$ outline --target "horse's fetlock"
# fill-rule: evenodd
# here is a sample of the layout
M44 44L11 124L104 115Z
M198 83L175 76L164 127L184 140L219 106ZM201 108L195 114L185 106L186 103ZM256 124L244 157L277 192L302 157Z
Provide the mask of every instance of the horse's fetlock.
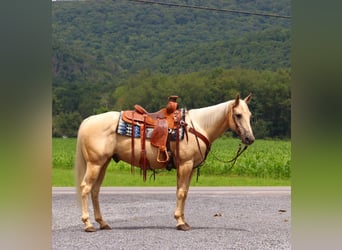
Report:
M83 223L87 223L89 220L89 216L82 216L82 218L81 218Z
M103 224L103 220L102 217L95 217L95 221L99 223L99 224Z
M178 220L178 219L183 217L184 215L185 214L177 211L176 211L174 215L174 218Z

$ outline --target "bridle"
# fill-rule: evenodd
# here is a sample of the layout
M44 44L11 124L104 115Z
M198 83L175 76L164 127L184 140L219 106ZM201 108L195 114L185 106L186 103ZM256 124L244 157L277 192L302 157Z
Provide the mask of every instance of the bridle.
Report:
M226 161L220 159L215 155L213 153L213 155L215 158L217 160L224 163L229 163L233 162L231 167L227 170L229 171L233 168L238 158L248 147L247 145L244 145L243 149L241 143L239 143L239 146L237 151L235 157L230 160ZM236 117L234 114L234 112L235 104L234 104L231 110L231 113L232 119L234 123L236 130L236 132L241 139L241 132L240 127L237 121L236 122Z
M191 119L190 117L191 126L189 130L189 132L193 133L195 136L197 144L198 147L203 160L202 161L199 165L194 167L195 168L199 168L205 161L208 154L211 148L211 145L209 141L205 136L200 133L195 129ZM216 159L217 160L224 163L229 163L233 162L231 167L227 170L229 171L232 169L236 162L238 158L248 147L246 144L242 149L242 147L241 143L239 143L239 147L236 153L235 157L230 160L226 161L219 159L216 155L212 154ZM231 111L232 118L236 129L236 132L241 139L241 132L240 127L237 121L236 120L236 116L234 115L234 111L235 105L233 105ZM204 156L202 153L199 143L198 138L200 138L206 145L206 151ZM199 171L198 173L197 177L198 179Z
M236 106L235 103L232 105L231 112L232 119L236 129L236 132L241 139L241 132L240 127L237 121L236 120L237 117L236 116L234 113L234 110Z

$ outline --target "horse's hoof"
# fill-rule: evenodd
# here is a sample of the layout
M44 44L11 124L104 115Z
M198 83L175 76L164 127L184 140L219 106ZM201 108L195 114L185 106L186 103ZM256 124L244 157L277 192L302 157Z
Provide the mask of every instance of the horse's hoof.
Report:
M85 228L85 232L96 232L96 230L92 225L91 227Z
M177 230L186 231L190 230L191 228L188 223L186 223L184 224L179 225L175 228L177 228Z
M101 226L100 229L103 230L111 230L112 228L108 225L104 225L106 226Z

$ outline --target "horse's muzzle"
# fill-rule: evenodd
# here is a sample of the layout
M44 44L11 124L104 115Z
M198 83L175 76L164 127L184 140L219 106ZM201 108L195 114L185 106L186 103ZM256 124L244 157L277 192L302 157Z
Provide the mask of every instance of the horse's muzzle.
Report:
M246 145L250 145L253 144L254 140L255 142L255 137L252 135L248 135L250 136L245 136L242 138L242 142Z

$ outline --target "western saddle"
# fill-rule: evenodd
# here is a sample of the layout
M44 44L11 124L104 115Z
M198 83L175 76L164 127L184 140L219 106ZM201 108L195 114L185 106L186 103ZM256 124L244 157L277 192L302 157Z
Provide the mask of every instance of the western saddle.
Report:
M150 113L138 104L134 105L135 110L127 110L122 112L122 120L134 126L140 126L141 152L139 165L143 172L143 179L146 180L146 170L150 167L146 155L146 131L148 127L153 129L150 139L151 146L158 147L157 162L167 165L170 161L172 153L169 148L169 141L170 131L176 131L176 167L178 167L179 143L179 128L186 125L182 120L182 116L181 112L178 108L177 100L178 96L169 96L166 107L154 113ZM131 163L132 169L134 164L134 129L132 129L131 142Z

